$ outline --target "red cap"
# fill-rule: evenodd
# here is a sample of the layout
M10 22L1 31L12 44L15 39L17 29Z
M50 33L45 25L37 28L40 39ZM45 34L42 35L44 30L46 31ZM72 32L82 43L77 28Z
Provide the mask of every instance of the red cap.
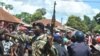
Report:
M96 39L99 44L100 42L100 37L99 37Z

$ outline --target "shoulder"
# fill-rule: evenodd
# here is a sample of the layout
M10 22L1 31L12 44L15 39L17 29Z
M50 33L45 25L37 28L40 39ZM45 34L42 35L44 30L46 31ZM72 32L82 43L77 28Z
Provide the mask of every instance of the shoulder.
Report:
M97 43L94 47L96 48L100 48L100 47Z
M97 44L93 47L98 47L100 45Z
M5 43L4 39L2 42L3 43Z
M72 48L74 48L75 47L77 43L73 43L69 46Z
M13 45L13 42L11 41L8 42L10 43L8 44Z

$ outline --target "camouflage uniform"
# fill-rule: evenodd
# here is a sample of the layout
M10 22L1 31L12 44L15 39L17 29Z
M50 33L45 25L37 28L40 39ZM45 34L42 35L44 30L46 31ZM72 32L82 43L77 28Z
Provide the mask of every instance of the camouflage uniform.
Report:
M14 38L12 39L15 39L16 42L14 43L18 42L20 46L18 49L19 49L18 54L18 56L23 56L24 54L25 42L28 36L23 33L15 32L17 33L13 34Z
M42 50L47 41L47 35L43 34L39 36L38 36L36 40L32 43L32 56L41 56L42 52L40 50L41 48Z

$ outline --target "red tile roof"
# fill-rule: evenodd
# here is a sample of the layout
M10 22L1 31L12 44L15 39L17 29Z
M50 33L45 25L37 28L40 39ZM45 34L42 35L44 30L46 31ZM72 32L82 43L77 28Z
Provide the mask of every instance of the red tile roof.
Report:
M4 21L17 23L21 23L21 20L12 15L1 8L0 9L0 21Z
M38 20L34 22L40 22L44 24L46 27L47 24L51 24L51 19L41 19L43 20ZM60 22L56 21L55 24L55 26L62 26Z

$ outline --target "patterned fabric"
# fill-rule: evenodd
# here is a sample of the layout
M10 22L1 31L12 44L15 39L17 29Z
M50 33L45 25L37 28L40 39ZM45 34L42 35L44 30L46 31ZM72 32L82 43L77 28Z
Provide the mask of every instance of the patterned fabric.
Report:
M32 56L41 56L42 52L41 53L40 49L43 49L44 45L46 44L47 38L45 34L42 35L38 37L37 38L33 44L32 42Z
M94 47L98 50L100 51L100 44L96 44Z
M58 51L54 45L54 43L51 48L51 53L52 51L51 56L58 56Z
M32 36L29 36L24 33L18 34L20 33L15 33L17 34L14 34L16 40L17 38L16 42L18 42L18 40L19 40L24 43L24 42L28 41L31 42L32 38Z
M13 35L16 42L18 42L18 40L24 43L26 40L27 39L28 41L27 37L28 37L25 33L15 32L17 33L12 33L12 35Z
M0 34L2 34L6 31L4 29L0 29Z
M4 49L4 55L9 55L10 48L13 44L11 41L7 42L6 41L2 41Z

